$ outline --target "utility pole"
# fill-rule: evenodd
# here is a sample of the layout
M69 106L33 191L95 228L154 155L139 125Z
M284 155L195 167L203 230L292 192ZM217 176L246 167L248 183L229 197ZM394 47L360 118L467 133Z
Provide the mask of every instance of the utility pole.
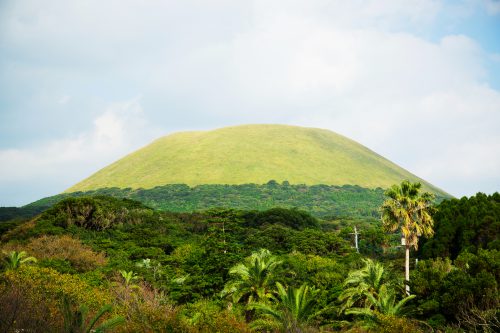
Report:
M226 248L226 244L225 229L225 224L223 219L222 226L223 236L224 252L225 253L227 252Z
M405 248L405 290L408 297L410 294L410 288L409 284L410 274L409 268L410 256L410 245L406 240L406 239L403 234L401 241L401 245L406 247Z
M357 253L359 253L358 238L359 232L358 234L357 228L358 227L354 226L354 233L350 233L354 235L355 245L355 246Z

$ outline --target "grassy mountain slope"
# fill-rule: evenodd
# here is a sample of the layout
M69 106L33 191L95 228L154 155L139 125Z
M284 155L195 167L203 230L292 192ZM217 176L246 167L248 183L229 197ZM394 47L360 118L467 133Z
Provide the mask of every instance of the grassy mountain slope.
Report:
M426 188L439 194L443 192L367 148L347 138L327 130L279 125L245 125L219 129L211 131L183 132L160 138L149 145L115 162L67 190L67 192L86 191L109 187L128 188L152 188L156 186L168 184L186 184L191 186L203 184L245 184L250 183L263 184L271 179L281 182L286 180L293 184L316 184L339 185L350 184L370 188L382 187L386 188L405 179L423 182Z

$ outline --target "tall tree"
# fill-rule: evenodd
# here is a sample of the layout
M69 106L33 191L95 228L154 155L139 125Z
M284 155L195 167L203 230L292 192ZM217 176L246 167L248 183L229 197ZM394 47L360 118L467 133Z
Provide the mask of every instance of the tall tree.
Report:
M418 249L418 236L432 237L434 232L433 227L434 223L431 214L434 195L428 192L420 193L421 183L414 183L404 180L400 186L394 185L384 193L388 197L384 202L381 208L383 226L386 231L394 232L399 229L401 231L405 248L405 269L406 291L409 296L410 291L408 283L409 281L409 268L410 248Z

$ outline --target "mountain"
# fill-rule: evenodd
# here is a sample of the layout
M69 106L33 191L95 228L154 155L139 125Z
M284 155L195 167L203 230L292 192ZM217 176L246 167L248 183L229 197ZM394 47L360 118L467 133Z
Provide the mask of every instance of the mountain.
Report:
M358 143L328 130L284 125L243 125L207 131L181 132L163 137L111 164L70 188L66 192L86 191L112 187L137 189L142 188L147 189L168 184L186 184L190 186L206 184L263 184L271 180L279 182L287 181L292 184L356 185L367 188L386 188L405 179L422 182L425 188L437 194L446 195L446 193Z

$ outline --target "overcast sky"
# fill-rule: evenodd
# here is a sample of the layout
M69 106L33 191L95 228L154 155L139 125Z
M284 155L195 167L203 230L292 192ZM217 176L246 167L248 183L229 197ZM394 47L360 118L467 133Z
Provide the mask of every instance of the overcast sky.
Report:
M239 1L136 1L122 0L50 1L0 0L0 206L23 205L42 197L56 194L124 155L163 135L178 131L206 129L249 123L276 123L325 128L350 137L457 197L473 195L477 192L492 193L500 190L500 2L496 0L441 1L437 0Z

